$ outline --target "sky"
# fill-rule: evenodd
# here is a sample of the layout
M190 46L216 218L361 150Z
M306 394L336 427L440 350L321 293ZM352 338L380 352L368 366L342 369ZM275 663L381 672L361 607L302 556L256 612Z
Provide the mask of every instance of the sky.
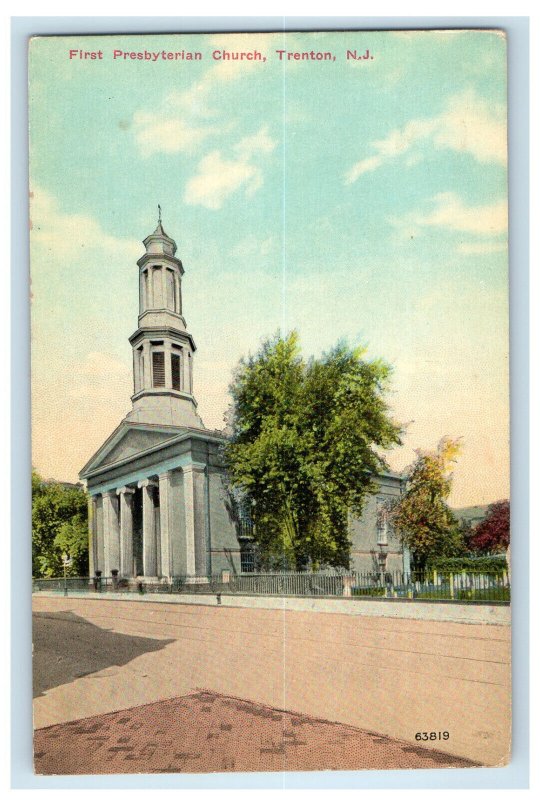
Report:
M443 435L461 439L462 451L455 467L451 505L485 504L509 496L507 180L506 135L506 41L497 31L367 32L75 37L35 38L30 45L30 186L32 309L32 416L33 464L44 477L71 481L131 408L132 358L128 337L138 326L138 258L145 251L141 241L155 229L159 202L166 232L176 240L184 267L183 312L195 340L194 389L200 415L208 428L223 428L232 371L239 361L277 331L298 330L304 355L319 356L341 339L366 346L368 358L382 357L394 367L388 399L394 419L407 426L402 445L386 454L390 467L400 471L413 461L416 449L434 449ZM212 54L260 52L261 60L215 60ZM162 59L162 53L201 52L201 60ZM331 53L328 60L296 59L286 53ZM347 60L347 50L368 57ZM122 55L141 52L142 60Z

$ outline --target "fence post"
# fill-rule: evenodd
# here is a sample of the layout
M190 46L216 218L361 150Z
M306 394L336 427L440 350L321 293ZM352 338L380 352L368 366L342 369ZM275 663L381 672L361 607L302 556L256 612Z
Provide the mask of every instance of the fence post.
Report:
M412 574L409 572L404 574L403 579L406 583L407 589L407 597L412 600L414 596L412 578L413 578Z
M352 597L352 587L354 583L354 575L342 575L343 583L343 597Z
M454 574L451 572L449 575L449 580L450 598L454 600Z

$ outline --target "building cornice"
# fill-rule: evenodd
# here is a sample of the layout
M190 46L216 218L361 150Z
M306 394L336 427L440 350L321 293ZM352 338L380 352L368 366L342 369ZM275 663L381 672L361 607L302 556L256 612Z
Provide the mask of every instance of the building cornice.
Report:
M86 480L94 478L100 475L138 460L142 457L155 453L180 443L185 440L192 439L200 441L206 441L210 440L220 444L227 439L223 435L216 431L204 430L204 431L188 428L184 428L180 433L150 447L136 452L114 462L91 469L87 469L99 452L94 455L80 473ZM142 428L142 425L126 423L121 423L120 427L124 426L128 430L131 428Z
M193 395L187 392L176 390L171 388L161 387L157 388L145 388L136 393L131 396L131 401L133 402L144 396L170 396L191 402L196 409L198 404Z
M153 254L151 253L146 253L138 259L137 264L141 268L145 266L148 262L152 261L157 264L162 261L167 262L178 267L181 276L184 275L184 269L181 260L173 256L166 253Z
M185 318L180 314L177 313L166 307L146 309L139 315L138 320L139 328L145 328L141 324L141 320L148 316L155 314L165 314L172 317L177 319L182 322L185 328L187 327Z
M135 345L141 340L145 338L166 337L175 338L179 340L189 340L193 351L197 349L192 335L186 331L184 331L168 326L160 326L158 327L139 327L129 338L130 344Z

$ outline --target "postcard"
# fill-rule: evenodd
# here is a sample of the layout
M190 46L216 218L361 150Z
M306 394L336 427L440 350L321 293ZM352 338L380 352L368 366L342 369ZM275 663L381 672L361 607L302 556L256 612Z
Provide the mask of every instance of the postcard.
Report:
M34 769L37 775L270 772L504 767L511 760L511 694L506 36L502 30L474 29L34 37L29 41L30 237L32 292L32 551Z

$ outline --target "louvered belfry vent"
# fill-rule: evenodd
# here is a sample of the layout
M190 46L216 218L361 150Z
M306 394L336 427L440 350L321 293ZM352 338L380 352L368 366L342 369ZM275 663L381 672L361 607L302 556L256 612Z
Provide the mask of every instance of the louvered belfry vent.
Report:
M153 385L155 387L165 387L165 356L164 352L153 352L152 357L152 363Z
M173 353L171 356L171 366L172 384L172 388L179 391L181 390L180 375L180 356Z

